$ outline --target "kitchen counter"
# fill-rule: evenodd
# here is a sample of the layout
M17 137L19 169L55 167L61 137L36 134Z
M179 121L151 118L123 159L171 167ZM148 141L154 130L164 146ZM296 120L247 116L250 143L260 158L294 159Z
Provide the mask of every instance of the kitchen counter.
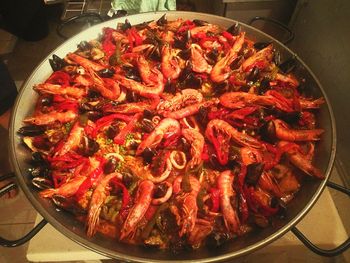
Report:
M64 236L50 225L46 225L30 242L27 252L27 259L32 262L61 262L70 261L99 262L107 258L83 247ZM320 198L309 212L297 226L304 234L312 240L315 244L324 248L331 248L343 242L348 237L328 189L325 189ZM319 262L319 257L315 255L306 248L303 245L290 231L287 234L265 247L247 256L240 258L236 262L256 262L257 259L259 263L270 262L304 262L307 255L307 262ZM40 222L41 218L38 214L36 219L36 223ZM350 258L344 258L346 263Z

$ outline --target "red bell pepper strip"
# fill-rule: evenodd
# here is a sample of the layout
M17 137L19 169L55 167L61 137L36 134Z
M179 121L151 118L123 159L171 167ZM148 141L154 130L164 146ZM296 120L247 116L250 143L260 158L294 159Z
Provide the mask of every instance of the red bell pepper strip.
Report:
M56 71L51 74L51 75L46 81L45 83L56 84L60 85L63 87L69 86L70 85L71 77L68 73L61 71Z
M183 32L185 32L195 27L195 25L192 21L188 20L186 20L182 25L182 27L181 25L177 31L177 34L179 34Z
M224 31L223 33L222 31L222 36L223 36L231 43L232 43L234 39L233 36L233 35L226 31Z
M207 143L205 143L203 149L201 157L204 162L205 162L209 161L210 157L209 152L209 147Z
M91 135L94 139L96 137L99 130L106 126L110 125L113 121L117 119L122 120L128 122L132 120L132 116L130 116L118 113L113 113L115 114L108 115L103 117L99 119L95 122L95 128L91 131Z
M212 204L211 211L216 213L217 212L219 211L220 203L220 190L216 188L213 188L213 187L209 189L211 200Z
M87 158L75 153L68 153L63 156L52 157L48 157L48 161L50 162L51 166L57 167L61 169L70 169L74 168L83 163L87 160Z
M116 47L116 46L113 42L113 40L112 33L116 30L107 27L103 29L103 33L102 48L105 53L108 59L115 51Z
M78 200L83 197L86 192L93 186L93 184L97 182L100 177L103 173L103 166L105 162L103 158L100 158L100 162L99 166L88 175L88 176L79 187L79 188L75 195L76 199Z
M125 142L125 137L126 139L127 134L131 133L136 126L137 122L141 115L142 117L142 113L137 113L139 114L134 115L126 126L115 136L114 141L117 144L123 145Z
M221 165L226 165L228 161L228 156L229 150L228 143L230 138L225 138L221 133L217 134L216 138L212 138L212 143L216 151L217 157L218 160Z
M127 208L131 200L130 199L130 195L125 185L115 178L111 180L111 183L117 188L121 188L122 190L122 203L121 210L123 210Z

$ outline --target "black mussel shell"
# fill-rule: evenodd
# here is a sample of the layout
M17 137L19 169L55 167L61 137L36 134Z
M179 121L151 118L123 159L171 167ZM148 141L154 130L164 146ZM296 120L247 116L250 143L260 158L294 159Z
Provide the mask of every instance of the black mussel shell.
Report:
M247 171L245 179L245 182L249 185L256 185L264 169L264 164L262 163L252 163L247 166Z
M45 164L41 164L40 166L34 167L28 169L28 173L33 177L49 178L50 171L47 165ZM37 165L37 163L32 163L35 165Z
M41 99L40 102L42 106L51 106L53 101L53 95L49 94L46 94L48 95L44 95Z
M87 111L86 114L88 119L92 121L96 121L98 119L102 117L102 113L98 111Z
M118 160L116 158L112 157L108 159L103 168L103 170L105 174L109 174L115 172L116 169L118 164Z
M200 88L202 83L202 79L194 74L193 73L189 73L187 77L184 82L185 84L184 86L187 88L192 88L196 89Z
M124 66L122 67L125 72L125 77L126 77L133 80L140 82L141 82L141 77L137 68L128 66Z
M253 43L255 44L253 45L255 49L260 50L266 47L272 43L270 42L255 42L257 43Z
M132 91L128 90L126 96L127 101L130 102L138 102L140 100L140 96L136 93Z
M237 58L235 58L233 62L230 64L230 68L233 70L238 69L240 67L244 60L244 58L241 54L240 56L237 56Z
M47 165L47 161L44 159L43 155L39 152L32 152L31 161L33 164L40 165Z
M237 21L235 24L229 27L226 31L230 33L235 36L236 36L240 33L241 29L240 25L239 25Z
M224 244L226 242L231 239L230 235L228 233L220 232L214 232L214 231L210 234L209 234L206 240L206 245L209 247L215 248L220 246Z
M261 137L263 140L268 142L273 143L276 141L276 133L275 126L273 122L274 121L269 121L263 125L260 129L259 135L260 133Z
M115 70L112 68L105 68L107 69L103 69L97 72L97 74L101 77L105 78L109 78L113 77L114 73L115 75Z
M115 137L120 131L119 127L115 125L113 125L109 126L106 130L105 133L108 139L114 139Z
M162 183L161 184L157 184L156 188L153 195L153 198L160 198L164 196L166 194L168 187L166 184Z
M87 51L91 49L92 47L92 46L89 42L85 41L81 41L77 46L79 50L83 51Z
M164 90L165 92L170 93L175 95L177 91L178 88L177 87L176 83L171 81L171 80L168 79L166 83L165 82Z
M45 131L46 130L42 127L40 126L28 125L30 126L25 126L21 127L18 131L19 134L23 136L35 136L43 134Z
M185 60L189 60L191 56L191 50L189 49L183 49L185 50L181 50L177 55L181 58Z
M53 184L52 181L46 178L38 177L34 177L32 180L32 184L36 187L41 190L50 189L48 188L53 188Z
M96 98L100 97L100 93L97 91L89 89L88 92L87 97L90 98Z
M84 136L83 136L81 140L79 149L78 150L79 153L84 156L91 156L96 152L99 150L99 145L95 140L88 138L90 137Z
M260 71L258 67L256 66L254 66L253 69L252 69L247 77L247 80L252 81L254 82L258 80Z
M139 31L142 30L148 27L149 22L145 22L141 23L133 26Z
M197 113L196 118L199 123L200 124L204 126L204 128L207 124L209 120L208 121L208 117L209 109L206 107L201 106L199 109L198 114Z
M127 172L123 172L122 175L122 182L126 187L130 187L133 183L135 181L134 177L131 173Z
M154 156L156 156L157 152L155 149L150 148L146 148L143 152L142 155L144 162L147 164L151 163Z
M187 48L187 41L183 39L180 39L176 37L174 37L174 48L183 50Z
M74 214L74 215L85 214L86 214L86 211L78 205L75 202L73 197L68 198L64 196L55 194L55 195L52 196L52 200L56 206Z
M146 108L143 112L143 118L145 118L151 120L153 118L154 114L151 110L147 109Z
M196 26L203 26L208 25L208 22L203 20L198 19L194 19L193 22Z
M120 29L125 32L127 30L131 28L132 27L129 21L127 20L129 19L125 19L125 23L121 24Z
M298 122L301 118L302 116L300 111L287 112L275 110L276 111L275 113L278 118L281 119L290 124L294 124Z
M259 95L262 95L266 93L270 88L270 80L267 78L263 78L260 82L260 84L258 90Z
M158 19L156 23L158 26L162 26L166 24L167 24L166 14L165 14L160 18Z
M155 124L149 119L145 118L141 120L140 124L141 128L144 132L149 133L153 131L155 127Z
M220 95L226 92L229 86L228 87L228 82L226 81L222 81L224 82L218 83L213 84L213 88L214 90L216 95Z
M217 61L218 56L219 54L218 50L214 48L215 49L213 49L207 54L206 55L207 60L209 64L214 65Z
M281 64L281 53L277 50L275 50L274 53L273 57L273 61L277 66Z
M295 56L294 56L290 58L285 61L279 65L280 70L286 74L287 74L293 71L295 68L297 64L297 61Z
M49 63L53 71L57 71L62 69L65 65L66 67L66 62L58 56L54 54L53 53L52 59L49 59Z

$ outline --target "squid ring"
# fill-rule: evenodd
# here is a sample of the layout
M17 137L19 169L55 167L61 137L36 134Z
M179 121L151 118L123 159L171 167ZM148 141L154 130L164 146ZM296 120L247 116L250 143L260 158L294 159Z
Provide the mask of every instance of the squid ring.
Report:
M152 205L159 205L164 203L168 201L172 195L173 191L173 189L172 184L168 182L164 182L165 186L166 184L168 188L167 191L163 197L153 199L152 201Z
M185 153L181 151L172 151L169 158L174 168L181 170L185 168L187 162ZM177 158L175 157L180 157L180 160ZM180 161L180 163L178 162Z

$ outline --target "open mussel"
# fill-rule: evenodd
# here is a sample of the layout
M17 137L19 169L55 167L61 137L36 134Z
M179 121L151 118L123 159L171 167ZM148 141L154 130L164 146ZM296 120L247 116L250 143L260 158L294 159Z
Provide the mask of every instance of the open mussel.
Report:
M238 22L235 23L235 24L229 27L226 31L230 33L235 36L236 36L240 33L241 29L241 28Z
M260 71L258 67L256 66L255 65L249 74L248 73L247 80L252 81L254 82L258 80Z
M129 19L125 19L125 23L122 23L118 24L118 29L119 29L125 32L127 30L131 28L132 26L128 20Z
M113 77L114 73L115 75L115 70L112 68L107 68L103 69L97 72L97 74L101 77L105 78L109 78Z
M270 80L267 78L263 78L260 82L260 84L258 88L258 94L261 95L265 94L271 87L270 86Z
M33 167L28 169L30 176L35 177L48 178L50 174L50 171L48 167L49 166L43 165L35 167Z
M255 42L257 43L253 43L255 44L253 45L255 49L259 50L263 49L271 44L273 42Z
M62 69L63 67L67 65L67 64L63 59L58 56L54 54L53 53L52 59L49 59L49 63L53 71L57 71Z
M95 140L88 138L90 137L84 136L83 136L81 140L79 150L78 148L79 153L83 155L84 156L91 156L96 152L99 150L99 145Z
M136 81L141 82L141 77L137 68L130 66L123 65L125 66L122 67L125 72L125 77Z
M92 47L92 46L89 42L85 41L81 41L77 46L80 51L87 51L91 49Z
M45 129L44 128L40 126L28 125L29 126L24 126L19 129L18 132L20 135L25 136L35 136L43 134L45 131Z
M73 198L74 197L68 198L67 197L60 195L56 194L52 196L52 200L56 206L65 210L73 213L74 214L85 214L86 212L84 209L77 205Z
M47 178L39 177L34 177L32 180L32 184L36 187L41 190L50 189L48 188L53 188L53 184L51 180Z
M168 23L167 22L166 14L165 13L162 17L161 15L161 19L160 17L156 22L157 25L159 26L163 26Z
M196 26L204 26L210 24L206 21L198 19L194 19L193 22Z
M295 56L294 56L290 58L285 61L279 65L280 70L286 74L287 74L293 71L295 68L297 64L297 61Z
M247 166L247 171L245 179L245 181L248 185L252 185L255 186L259 180L264 168L264 164L262 163L252 163Z

